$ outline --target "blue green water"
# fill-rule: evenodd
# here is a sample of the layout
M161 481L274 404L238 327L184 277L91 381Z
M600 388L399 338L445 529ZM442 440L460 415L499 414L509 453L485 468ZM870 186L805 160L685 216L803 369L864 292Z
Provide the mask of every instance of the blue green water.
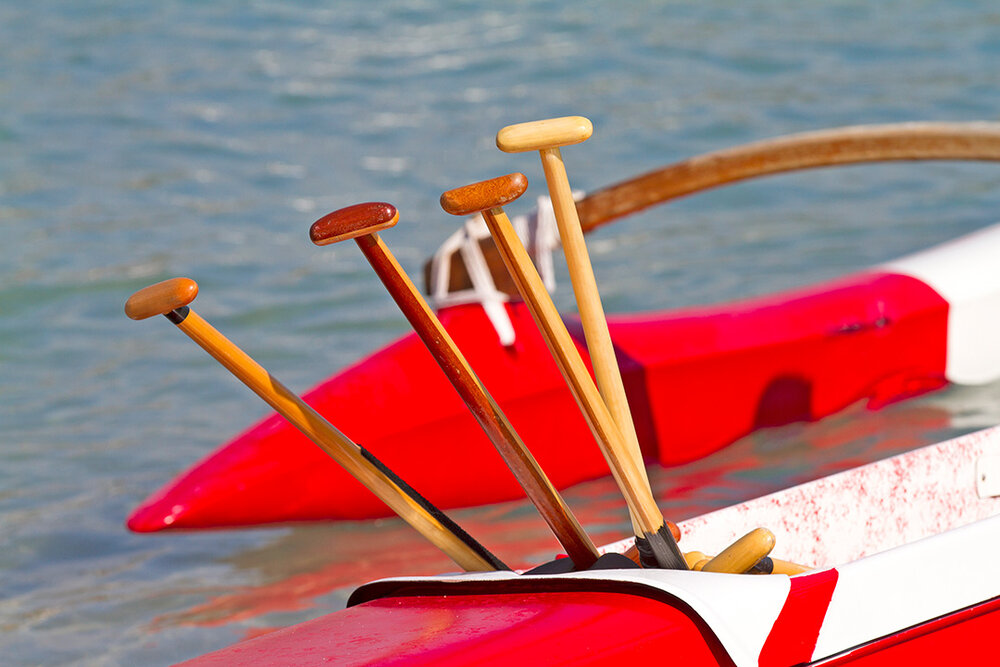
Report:
M437 207L442 190L520 169L533 181L532 201L542 180L537 158L501 154L493 145L494 132L509 123L570 114L587 115L597 128L591 141L564 152L573 186L590 190L689 155L781 134L849 124L919 120L997 120L1000 113L1000 12L992 2L691 3L518 1L501 5L423 0L380 2L15 2L0 2L0 650L4 664L165 664L229 644L255 630L302 620L342 605L350 586L371 577L450 567L395 522L137 537L123 530L123 518L143 497L265 412L263 405L164 321L130 322L121 312L126 297L147 284L180 274L199 281L198 311L292 387L303 390L406 330L404 322L355 248L313 248L305 233L313 220L335 208L367 200L390 200L401 210L401 224L385 237L413 274L457 224ZM947 164L851 168L765 180L696 197L605 228L591 237L591 250L609 312L624 312L720 301L823 280L936 243L1000 219L999 166ZM714 483L671 502L671 474L652 471L665 507L684 515L810 477L840 458L856 461L1000 421L1000 386L949 390L874 413L858 408L827 422L771 430L737 445L772 466L730 471L719 458L693 467ZM528 507L517 503L458 514L513 563L546 557L556 548ZM572 490L567 497L589 527L602 536L625 535L629 523L609 486L599 482ZM573 310L562 265L557 303Z

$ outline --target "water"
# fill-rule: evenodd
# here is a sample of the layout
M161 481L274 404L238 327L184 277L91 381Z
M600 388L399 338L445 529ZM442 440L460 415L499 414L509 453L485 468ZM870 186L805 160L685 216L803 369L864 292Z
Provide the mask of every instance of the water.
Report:
M388 200L400 207L402 222L386 239L412 274L456 225L436 204L442 190L516 170L525 171L537 192L542 180L537 158L501 154L492 144L496 129L513 122L570 114L588 115L597 127L593 139L564 153L574 186L589 190L693 154L786 133L850 124L915 120L997 120L1000 96L995 64L1000 53L1000 13L991 2L670 3L516 2L500 7L441 1L357 2L42 2L0 2L0 536L0 651L6 664L167 664L343 605L351 586L373 577L450 569L450 564L396 522L147 536L128 535L121 522L137 501L264 412L264 406L162 320L132 323L120 311L127 295L151 282L186 274L201 283L198 310L288 384L302 390L404 331L404 323L355 248L313 248L305 236L310 222L332 209L366 200ZM764 180L683 201L596 232L590 245L609 311L623 312L726 300L822 280L940 242L997 220L997 166L941 163L850 168ZM739 442L733 453L691 465L682 479L658 469L651 474L668 515L683 517L850 465L1000 421L1000 386L954 388L872 413L858 406L827 421L773 429ZM556 547L529 506L512 504L457 513L461 523L515 565L548 557ZM571 489L566 497L598 540L615 539L628 531L621 503L606 479ZM559 306L573 308L562 267Z

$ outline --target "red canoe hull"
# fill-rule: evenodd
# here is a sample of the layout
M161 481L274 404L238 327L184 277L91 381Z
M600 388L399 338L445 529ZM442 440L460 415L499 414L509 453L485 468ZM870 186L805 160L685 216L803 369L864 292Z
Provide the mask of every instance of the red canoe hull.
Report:
M944 386L949 303L921 280L893 273L869 272L820 286L724 306L610 319L610 326L645 457L668 465L694 460L721 448L760 427L821 418L865 398L874 406ZM415 334L406 336L307 392L305 399L352 439L367 448L440 508L471 506L520 498L524 494ZM143 532L172 528L206 528L294 521L364 519L389 515L388 509L282 419L275 414L244 432L145 501L128 520L130 529ZM607 467L523 303L508 305L518 341L504 349L479 305L445 308L440 318L558 489L607 474ZM478 471L474 476L454 476L456 467ZM579 344L582 338L575 323L570 323Z
M863 665L867 667L989 663L1000 627L1000 574L990 557L1000 535L1000 494L987 480L1000 472L1000 426L841 472L681 522L682 542L718 553L753 526L769 526L777 540L776 555L816 568L798 575L748 575L638 568L620 553L634 542L630 537L604 547L605 553L590 570L555 573L567 559L521 574L504 571L383 579L360 586L351 596L345 610L238 644L188 663L195 666L239 664L438 664L626 664L630 657L690 666L789 667L796 665Z
M242 664L293 665L437 665L609 665L659 663L666 661L691 667L715 667L735 664L711 628L682 601L607 591L552 591L380 598L302 624L279 630L184 663L188 667L207 667ZM994 638L1000 627L1000 597L983 602L846 650L839 655L813 663L809 660L815 643L815 629L796 625L805 635L783 637L779 648L771 639L756 661L762 667L787 667L806 664L909 667L931 664L976 664L995 651ZM829 600L829 591L819 591L820 606ZM821 609L814 626L823 619Z

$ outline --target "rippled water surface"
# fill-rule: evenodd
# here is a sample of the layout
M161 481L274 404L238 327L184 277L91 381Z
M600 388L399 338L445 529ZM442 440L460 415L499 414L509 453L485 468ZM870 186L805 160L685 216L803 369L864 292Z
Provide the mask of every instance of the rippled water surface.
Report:
M690 155L780 134L848 124L918 120L998 120L1000 13L991 2L668 3L514 2L503 6L426 0L383 2L41 2L0 2L0 537L0 651L6 664L167 664L342 606L351 587L373 577L450 569L450 563L396 522L144 536L126 533L122 519L142 498L266 411L261 403L161 319L132 323L121 314L126 296L147 284L180 274L198 280L198 310L290 386L302 390L405 331L405 323L355 248L314 248L305 236L310 222L332 209L370 199L394 202L403 216L389 239L402 264L413 274L457 224L437 207L441 191L514 170L525 171L537 190L542 179L537 157L505 155L492 146L495 131L508 123L569 114L587 115L597 128L591 140L564 153L574 186L590 190ZM997 166L937 163L849 168L770 179L695 197L604 228L591 236L591 250L609 311L626 312L722 301L827 279L981 228L1000 217ZM1000 386L954 388L872 412L860 405L821 423L791 425L747 437L726 454L651 476L668 515L682 517L999 421ZM513 564L548 558L557 547L529 506L517 503L457 512L460 522ZM623 505L607 479L569 490L566 497L598 540L617 539L629 530ZM572 298L560 264L559 306L572 311Z

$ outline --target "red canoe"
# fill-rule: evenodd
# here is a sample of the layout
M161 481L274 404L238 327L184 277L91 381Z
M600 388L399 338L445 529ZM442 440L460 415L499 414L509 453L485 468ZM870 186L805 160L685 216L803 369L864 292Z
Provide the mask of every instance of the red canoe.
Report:
M874 407L953 383L981 383L998 377L1000 364L1000 276L992 269L1000 248L1000 228L995 227L936 249L819 286L721 306L612 318L609 324L646 459L672 464L693 460L723 447L759 427L822 418L862 399ZM521 489L416 336L410 334L308 391L304 398L348 436L364 446L442 509L522 498ZM275 522L372 518L388 515L388 509L276 414L257 423L144 501L127 520L130 529L141 532L249 525ZM582 222L586 229L660 201L752 176L798 168L887 159L1000 159L1000 125L974 123L875 126L797 135L694 158L598 192L578 203ZM440 318L554 484L560 488L607 474L607 467L523 304L489 302L444 307ZM511 345L499 345L494 323L507 313ZM476 475L453 476L455 466L477 471ZM585 358L579 327L570 322Z
M642 657L692 666L892 665L975 664L989 661L1000 626L1000 575L990 556L1000 542L1000 428L992 428L831 476L682 522L682 544L715 553L754 526L769 526L777 538L776 555L816 567L802 574L747 575L637 569L619 557L611 569L555 574L480 573L377 581L357 589L345 610L265 635L185 663L191 667L240 664L305 665L625 664L625 659ZM628 541L606 546L606 551L622 551Z
M995 347L1000 279L988 270L1000 246L1000 225L884 267L810 288L718 307L611 318L610 325L642 446L647 457L668 465L695 459L729 444L758 427L822 418L864 398L876 406L955 382L984 382L996 377L1000 364ZM353 439L367 447L437 505L446 508L521 498L520 488L418 339L411 333L306 393L305 399ZM388 515L388 509L276 414L252 427L144 502L128 520L134 531L243 525L288 521L373 518ZM507 304L518 342L510 348L501 347L481 307L472 305L444 308L440 318L558 488L607 474L607 467L523 304ZM477 471L476 475L456 478L442 460Z

